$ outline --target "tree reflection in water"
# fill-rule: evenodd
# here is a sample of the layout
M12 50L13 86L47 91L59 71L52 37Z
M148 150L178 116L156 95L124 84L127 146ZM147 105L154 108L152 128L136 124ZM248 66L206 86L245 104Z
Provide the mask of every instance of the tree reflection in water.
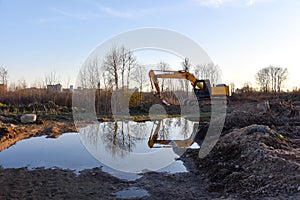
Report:
M89 147L90 145L97 148L98 150L97 145L104 145L106 150L112 154L110 155L117 156L123 158L127 153L132 152L134 148L137 141L145 139L147 136L147 132L145 131L146 127L146 123L137 123L133 122L133 124L128 121L115 121L113 122L107 122L88 126L88 127L81 129L80 133L81 133L84 143L88 143Z
M115 121L113 122L109 122L105 124L102 128L103 140L103 145L104 143L106 149L114 156L118 156L122 158L128 153L133 151L134 146L135 148L135 142L140 139L137 137L132 136L131 133L133 127L130 127L128 121L127 122L121 121ZM140 133L140 126L137 124L134 129L137 133Z
M88 126L80 130L82 143L86 146L88 150L96 159L105 164L116 169L122 170L123 165L127 167L125 171L131 171L132 168L136 171L146 169L158 170L161 167L165 167L170 164L188 148L193 142L198 127L198 123L182 118L167 118L156 122L150 121L145 122L123 121L104 122ZM156 130L156 138L154 148L150 147L148 141Z

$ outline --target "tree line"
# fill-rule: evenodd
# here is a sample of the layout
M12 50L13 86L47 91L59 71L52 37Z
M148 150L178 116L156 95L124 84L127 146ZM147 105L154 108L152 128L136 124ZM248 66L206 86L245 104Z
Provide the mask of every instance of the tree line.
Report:
M104 91L120 90L125 91L134 85L138 87L138 88L141 93L145 86L148 86L150 82L148 76L146 67L137 60L137 58L131 50L123 46L115 46L109 49L102 59L100 59L96 56L86 62L79 72L79 78L77 84L80 88L101 89ZM259 91L264 92L281 92L285 81L287 80L288 74L287 68L270 66L260 69L255 75L255 79L259 87ZM198 79L209 79L212 85L219 83L221 75L221 70L219 66L212 63L208 63L203 65L193 65L186 57L181 63L181 69L193 73ZM187 94L190 87L188 81L178 79L175 85L174 81L169 79L161 79L160 81L161 91L172 91L185 90ZM45 88L45 84L55 84L59 83L59 78L55 72L52 72L44 76L44 82L39 84L41 88ZM7 85L8 81L8 72L4 67L0 67L0 84ZM162 60L157 64L157 69L164 70L171 70L171 66L166 62ZM14 90L28 88L25 80L19 82L19 87L12 83ZM249 92L254 90L250 83L246 82L240 91L245 92ZM233 93L235 90L235 85L233 82L229 84Z
M260 88L260 91L265 92L281 92L282 87L284 82L287 80L288 76L288 69L277 66L278 67L273 66L269 66L261 69L257 72L255 77L258 84Z

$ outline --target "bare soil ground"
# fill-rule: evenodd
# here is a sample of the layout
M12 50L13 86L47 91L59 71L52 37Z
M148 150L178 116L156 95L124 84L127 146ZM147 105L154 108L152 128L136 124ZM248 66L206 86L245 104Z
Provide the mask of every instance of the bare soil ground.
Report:
M68 132L75 132L76 129L72 121L68 120L48 120L50 119L43 120L39 120L35 123L29 124L22 124L19 120L20 116L8 115L0 115L0 151L11 146L20 140L32 137L37 136L47 135L47 137L56 138L62 134Z
M147 190L150 194L141 199L276 199L300 199L300 117L296 115L290 116L291 110L287 105L283 105L276 102L270 103L270 112L261 114L256 108L257 102L235 102L230 104L222 135L213 150L203 159L198 158L198 150L188 150L181 158L190 172L173 174L153 172L144 173L142 178L132 181L120 180L105 173L100 169L85 170L78 175L69 170L55 169L45 169L41 168L30 171L25 168L17 169L0 169L0 199L116 199L115 192L131 187L136 187ZM64 127L69 130L66 125L72 122L63 122L59 125L52 121L41 125L26 125L24 132L23 125L7 126L7 122L3 122L0 129L1 145L11 139L8 135L15 133L15 140L33 136L27 133L35 130L37 135L57 132L57 136L65 131ZM49 124L49 129L44 128ZM20 131L15 131L21 127Z

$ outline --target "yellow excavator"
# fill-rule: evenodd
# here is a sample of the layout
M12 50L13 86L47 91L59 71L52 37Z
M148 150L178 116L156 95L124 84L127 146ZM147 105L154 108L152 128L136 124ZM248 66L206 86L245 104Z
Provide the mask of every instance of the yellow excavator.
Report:
M229 86L228 86L224 84L220 84L213 87L211 87L210 82L211 81L202 79L200 80L195 77L192 73L185 71L160 70L150 70L148 74L149 74L151 86L152 90L156 90L155 96L158 96L161 100L163 104L170 105L167 101L163 99L163 96L160 88L158 79L160 78L162 79L166 78L173 79L182 79L190 81L193 88L193 91L198 101L200 101L206 99L210 99L213 97L227 97L230 95L229 90Z

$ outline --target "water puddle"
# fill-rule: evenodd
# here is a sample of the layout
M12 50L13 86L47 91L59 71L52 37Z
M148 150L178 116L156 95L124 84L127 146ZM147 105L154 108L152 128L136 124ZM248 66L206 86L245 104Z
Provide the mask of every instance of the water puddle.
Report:
M81 129L80 134L82 142L89 152L98 160L110 167L119 171L134 173L138 173L148 171L159 171L174 163L181 163L174 161L178 158L190 147L199 148L196 142L194 142L198 129L198 123L181 118L167 118L159 121L150 121L139 123L132 121L120 121L101 123L91 125Z
M48 138L44 136L21 140L11 147L0 152L0 165L5 168L12 168L27 167L31 169L38 167L52 168L55 167L74 170L77 173L85 169L91 169L97 167L102 167L102 170L122 179L133 180L139 177L138 173L150 171L164 171L172 173L181 172L187 172L181 160L175 160L189 147L199 148L199 145L193 141L198 123L180 118L168 118L157 122L152 121L140 123L129 121L121 121L100 123L95 125L91 125L81 129L80 133L66 133L56 139Z
M132 187L125 189L117 192L113 194L116 195L116 198L124 199L124 198L128 199L129 198L141 198L147 196L149 196L148 190L147 192L146 190L135 187Z

